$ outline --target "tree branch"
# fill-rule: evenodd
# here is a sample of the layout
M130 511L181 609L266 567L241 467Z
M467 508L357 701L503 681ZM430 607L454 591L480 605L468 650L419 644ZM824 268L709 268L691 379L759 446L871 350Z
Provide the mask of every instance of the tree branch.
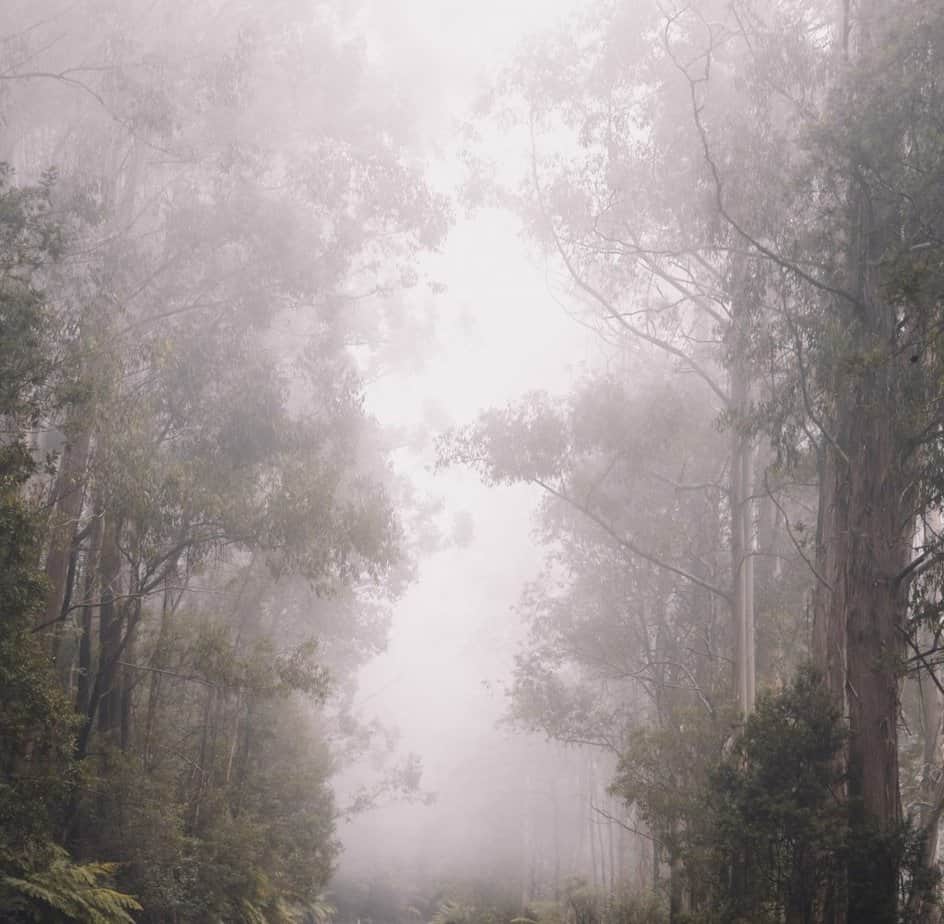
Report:
M548 493L579 511L598 526L621 547L656 567L674 574L679 577L704 589L726 601L730 605L732 601L730 594L726 591L697 576L646 551L630 539L620 534L596 513L561 491L556 489L543 480L536 478L531 480Z
M730 402L727 393L716 383L711 375L695 359L673 344L642 330L629 322L624 314L619 311L606 296L586 280L578 271L563 245L559 235L544 205L537 171L536 146L534 135L534 120L532 115L531 124L531 155L532 177L539 206L563 263L573 281L582 292L598 304L604 311L607 318L615 321L623 328L634 336L657 347L665 352L682 360L689 368L705 382L717 397L726 405Z

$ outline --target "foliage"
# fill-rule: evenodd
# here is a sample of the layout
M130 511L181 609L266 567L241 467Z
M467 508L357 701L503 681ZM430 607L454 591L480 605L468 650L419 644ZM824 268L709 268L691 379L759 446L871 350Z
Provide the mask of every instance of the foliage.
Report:
M378 104L382 91L352 30L356 10L287 0L271 18L250 9L87 0L63 13L42 0L34 10L18 9L3 43L10 70L2 91L3 123L32 186L0 165L0 410L5 432L0 449L0 604L0 874L37 900L65 903L69 875L90 877L88 907L133 893L142 905L120 905L138 921L322 922L332 914L322 895L337 853L330 741L363 737L364 728L344 728L345 707L327 701L351 695L357 666L384 644L388 603L410 570L384 440L365 406L363 372L384 350L388 333L408 338L409 313L389 296L419 282L418 257L439 244L450 220L447 202L429 187L398 123L402 109ZM67 79L71 55L77 48L90 67L82 80ZM417 790L421 767L413 760L395 784ZM65 42L41 36L55 18ZM95 891L105 873L122 892ZM24 66L47 76L20 80Z
M911 856L913 836L905 830L895 833L893 843L880 831L866 839L850 837L847 809L841 797L846 780L840 756L846 732L818 674L803 667L784 689L763 695L741 731L703 715L679 713L670 727L638 730L624 752L613 788L624 799L637 805L670 861L679 865L689 906L696 920L770 922L814 919L828 903L841 900L835 891L845 869L865 871L889 850L895 852L909 876L921 875Z
M836 881L849 847L847 819L841 797L844 780L839 756L846 732L821 680L811 669L803 669L782 692L765 694L726 758L713 771L707 789L708 813L701 833L693 832L692 849L706 851L713 880L705 884L716 893L710 904L720 920L780 921L784 915L808 921L822 903L827 885Z
M53 337L56 333L54 314L37 283L46 268L61 255L65 241L61 217L53 217L52 195L55 181L55 173L45 173L39 186L17 185L12 167L0 161L0 413L20 422L37 423L41 412L49 406L51 395Z
M33 871L21 877L7 876L0 877L0 905L9 921L66 922L79 922L83 924L135 924L131 912L141 911L142 907L133 897L109 887L105 884L114 874L117 865L102 863L75 864L62 849L55 849L49 867Z
M0 913L37 918L45 906L74 920L107 920L130 920L119 915L129 908L125 896L98 886L97 881L112 871L104 866L76 866L53 842L58 807L72 782L70 762L75 723L68 700L60 688L32 626L41 609L46 586L36 565L41 536L41 516L27 501L25 489L37 466L22 437L23 421L35 422L44 405L49 376L47 347L48 304L35 282L40 267L53 257L60 238L46 216L49 189L12 188L9 169L0 168L0 398L0 417L13 434L0 448L0 638L0 881Z
M512 910L492 904L482 904L482 897L474 904L448 899L441 904L429 924L663 924L665 916L662 902L653 894L635 894L627 891L607 893L592 888L583 879L575 878L564 883L561 897L557 900L533 901L514 917Z

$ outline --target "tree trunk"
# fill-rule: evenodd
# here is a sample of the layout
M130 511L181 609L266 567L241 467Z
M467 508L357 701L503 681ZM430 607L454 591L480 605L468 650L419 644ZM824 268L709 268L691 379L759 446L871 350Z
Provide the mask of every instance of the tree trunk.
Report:
M120 554L118 544L120 526L113 516L106 515L100 562L100 584L101 600L99 610L99 640L100 650L97 680L99 698L98 725L100 731L107 735L117 726L120 719L120 692L115 682L118 672L119 647L122 631L119 609L116 605L116 596L119 588L120 564Z
M120 747L125 753L130 749L132 740L133 692L137 680L131 667L119 665L118 678L118 694L120 706ZM133 664L135 660L135 649L137 634L137 629L141 613L141 601L139 597L131 603L130 613L126 630L126 636L124 652L124 660Z
M682 865L680 860L673 849L669 857L669 924L677 924L682 918L683 910L683 890Z
M900 807L897 727L902 640L907 618L907 594L898 579L912 556L914 458L907 451L905 397L913 371L898 349L899 313L885 301L880 276L883 254L901 229L894 207L875 200L865 178L868 168L852 153L848 165L848 206L844 247L847 298L836 298L836 319L843 329L842 361L828 371L827 386L834 403L832 434L824 434L820 468L821 488L817 557L818 571L828 586L818 588L815 610L814 651L836 705L845 705L850 730L846 758L851 853L847 873L847 915L830 918L834 922L889 924L898 920ZM863 62L874 55L879 43L871 31L883 6L875 0L865 0L856 7L854 29L850 27L848 3L840 6L841 53L844 64L852 54Z
M54 504L45 569L48 588L45 607L41 618L42 624L49 627L50 637L50 655L55 658L61 631L61 616L68 592L67 588L70 571L70 561L83 504L86 470L90 445L90 430L83 426L64 446L60 467L57 477L54 495Z
M818 479L820 488L817 521L815 563L819 577L814 589L814 613L812 646L814 663L839 715L846 716L846 629L844 612L835 609L832 600L833 582L838 574L837 552L839 547L838 539L840 527L837 514L837 480L843 476L838 471L844 464L833 445L825 444L818 449Z
M187 833L193 835L197 830L203 798L209 781L209 767L210 755L209 742L211 721L216 694L216 687L210 685L207 689L198 761L192 768L191 778L194 788Z
M97 505L85 557L82 606L79 612L80 634L78 648L78 672L75 703L77 713L81 715L87 714L90 698L92 671L92 602L94 598L97 581L99 562L99 552L102 541L102 523L103 517Z
M830 645L845 631L845 687L850 733L847 752L847 770L850 829L854 850L848 873L848 921L893 923L897 918L898 866L896 838L901 819L897 736L898 690L902 636L907 616L907 598L897 579L911 558L911 486L915 483L897 431L902 383L906 376L895 358L895 313L880 303L872 272L874 239L868 202L860 202L857 228L865 256L853 330L861 366L844 379L836 420L836 439L846 458L831 451L822 503L830 504L825 512L826 578L831 585L816 643ZM827 678L838 668L843 652L826 650Z
M944 781L940 776L938 752L944 714L940 692L923 669L916 679L922 710L923 762L919 792L918 828L920 835L916 868L919 875L924 874L925 878L912 881L905 910L905 920L919 924L936 924L940 919L940 910L933 894L927 886L934 881L937 868L937 859L940 817L944 806ZM924 637L919 643L927 648L932 642L931 633L925 630Z
M163 669L167 668L167 656L170 645L170 632L171 622L181 598L179 595L175 602L171 593L167 588L165 578L165 587L162 598L160 629L151 660L151 666L156 669L150 673L142 751L144 765L146 770L153 769L154 761L153 746L155 727L162 689Z
M747 410L748 392L748 379L741 363L735 363L731 373L731 409L735 418L732 424L731 443L731 477L729 502L731 523L731 570L734 632L735 636L735 685L736 701L744 718L753 711L756 694L754 641L754 574L753 551L754 533L751 491L753 456L751 441L739 429L740 421Z

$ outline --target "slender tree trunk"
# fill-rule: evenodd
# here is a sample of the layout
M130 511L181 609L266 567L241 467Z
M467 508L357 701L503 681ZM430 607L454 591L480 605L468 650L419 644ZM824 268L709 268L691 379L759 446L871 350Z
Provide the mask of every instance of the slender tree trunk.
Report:
M238 816L241 811L246 782L248 776L253 744L253 727L254 705L252 698L247 697L246 712L244 726L245 730L243 741L242 753L237 774L236 796L233 803L232 810L234 817Z
M78 672L76 694L76 712L82 715L87 714L90 698L92 671L92 604L97 583L99 560L99 552L102 540L102 525L103 517L97 504L85 557L82 607L79 611L80 634L78 648Z
M188 830L189 834L194 834L198 826L203 797L208 783L210 754L209 743L211 721L216 692L216 687L208 687L206 697L198 761L194 767L191 776L194 787Z
M840 570L837 559L839 533L841 526L838 516L837 480L842 477L839 471L844 464L833 445L823 442L818 451L818 479L820 488L817 521L815 563L818 577L814 590L814 613L812 647L814 663L839 714L846 716L846 634L845 613L833 606L833 584Z
M45 569L48 588L45 607L41 619L43 625L48 625L50 634L50 654L55 658L61 633L61 617L67 595L70 572L70 561L83 504L86 470L90 445L90 429L82 425L65 445L56 481L53 513Z
M617 882L618 876L616 862L616 853L614 825L613 821L608 821L607 826L609 870L609 881L610 891L615 893L617 890ZM615 817L615 813L611 802L608 798L607 803L607 809L609 814Z
M944 805L944 782L940 775L939 746L944 715L940 693L925 671L921 670L916 679L922 710L923 763L919 793L918 829L920 836L918 861L915 867L927 878L912 883L905 910L905 919L916 924L937 924L940 919L940 910L928 887L936 874L940 818ZM931 643L930 633L925 631L924 648Z
M742 477L743 498L741 508L742 528L745 539L743 574L744 613L746 650L747 697L746 702L748 713L753 712L756 699L756 653L755 630L755 567L756 537L753 496L755 455L753 444L749 438L745 438L741 456L743 472Z
M682 863L673 850L669 857L669 924L677 924L681 921L684 909L683 904L683 888ZM673 834L678 833L673 830Z
M654 893L658 893L660 880L660 846L654 838L651 843L652 851L651 885Z
M122 630L119 608L116 604L116 597L119 587L120 565L120 552L118 546L120 526L112 515L106 515L100 560L100 586L101 600L99 610L99 641L100 649L97 679L99 698L98 725L102 734L108 734L117 726L120 719L120 692L115 682L118 672L119 645L121 640Z
M154 751L153 747L155 724L160 696L162 675L159 670L152 671L149 681L147 705L142 750L143 759L145 770L150 771L154 769ZM163 663L157 663L156 667L161 668ZM155 660L160 660L160 655L156 656Z
M591 816L597 837L600 862L601 888L605 892L612 887L612 868L608 869L608 859L602 821L597 817L595 811Z
M162 605L160 627L151 665L157 669L150 674L142 750L144 765L146 770L153 769L153 743L154 731L163 678L162 669L166 667L166 657L169 641L170 621L174 609L171 605L171 597L165 586Z
M735 635L735 684L736 700L743 716L749 715L753 710L756 692L754 641L754 571L753 554L754 532L751 493L753 454L750 440L739 429L739 421L747 410L748 392L748 380L742 364L736 363L731 372L731 408L736 418L731 433L730 479L731 561L733 616Z
M126 752L131 748L132 737L133 691L137 680L131 667L119 665L120 669L118 673L118 694L120 706L120 748ZM135 599L131 604L126 631L126 637L124 653L124 659L132 664L135 662L135 655L137 631L141 613L141 599Z
M592 884L595 890L599 883L597 846L594 822L593 801L594 781L591 767L588 760L585 771L587 802L587 829L589 838Z
M555 901L559 901L561 897L561 848L560 825L560 804L558 782L558 778L556 774L552 778L551 784L552 790L553 834L554 867L553 872L553 896Z

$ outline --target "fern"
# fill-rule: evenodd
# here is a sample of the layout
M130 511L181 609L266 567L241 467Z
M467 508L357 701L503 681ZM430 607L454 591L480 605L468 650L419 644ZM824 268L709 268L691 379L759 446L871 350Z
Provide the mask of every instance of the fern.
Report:
M268 920L260 908L248 899L242 899L239 904L239 916L241 924L269 924Z
M431 924L470 924L475 914L475 909L452 900L445 900L440 906L433 918Z
M319 894L314 900L304 907L304 921L311 921L315 924L327 924L330 920L337 912L336 907L329 902L327 900L323 894Z
M105 863L75 864L65 851L57 850L52 863L45 869L22 877L4 876L0 879L0 889L8 894L0 897L0 904L25 913L37 920L48 921L52 918L83 924L135 924L131 912L143 910L141 906L132 896L102 885L115 871L115 865Z
M241 898L238 903L237 916L240 924L326 924L336 912L335 907L326 901L324 896L320 895L314 900L306 904L287 903L282 897L269 898L264 901L257 896L255 899Z

